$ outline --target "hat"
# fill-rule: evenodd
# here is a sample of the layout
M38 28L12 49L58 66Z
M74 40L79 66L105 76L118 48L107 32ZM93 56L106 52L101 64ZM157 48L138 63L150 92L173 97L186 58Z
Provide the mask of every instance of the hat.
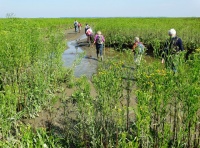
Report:
M170 29L168 32L169 35L176 35L176 30L174 29Z
M100 35L101 35L101 31L97 31L97 34Z
M139 42L139 37L135 37L135 42Z

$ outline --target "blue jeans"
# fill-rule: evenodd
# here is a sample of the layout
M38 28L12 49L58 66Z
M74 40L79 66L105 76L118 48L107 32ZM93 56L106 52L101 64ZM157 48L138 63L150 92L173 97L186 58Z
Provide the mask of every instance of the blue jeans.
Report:
M96 44L96 52L98 58L99 54L101 57L103 54L103 44Z
M75 32L78 32L78 26L74 26L75 28Z

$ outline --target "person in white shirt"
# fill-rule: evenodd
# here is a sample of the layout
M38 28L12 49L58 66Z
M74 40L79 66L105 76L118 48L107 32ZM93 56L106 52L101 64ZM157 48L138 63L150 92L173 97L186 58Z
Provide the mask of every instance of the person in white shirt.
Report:
M88 26L87 32L86 30L87 41L89 44L90 45L91 44L93 32L90 26Z

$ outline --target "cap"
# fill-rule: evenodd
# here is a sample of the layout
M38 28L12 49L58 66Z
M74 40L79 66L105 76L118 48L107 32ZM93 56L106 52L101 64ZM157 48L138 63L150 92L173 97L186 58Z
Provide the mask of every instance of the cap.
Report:
M169 35L176 35L176 30L172 28L172 30L171 28L168 32Z
M97 31L97 34L100 35L101 35L101 31Z

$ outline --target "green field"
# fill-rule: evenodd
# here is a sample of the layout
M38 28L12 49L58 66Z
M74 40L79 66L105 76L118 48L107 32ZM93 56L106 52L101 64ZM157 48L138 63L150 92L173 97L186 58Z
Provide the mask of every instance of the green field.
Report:
M200 18L66 18L48 19L43 18L33 19L7 18L5 19L0 19L0 101L0 147L56 147L115 147L124 148L141 147L143 148L152 147L156 148L161 147L179 147L196 148L200 146L200 67L200 37ZM92 83L98 96L94 97L90 96L91 85L85 76L78 79L74 78L72 69L63 68L62 57L62 53L66 47L64 31L73 28L73 23L75 19L79 20L83 25L87 23L92 26L95 33L100 29L106 39L106 48L112 48L121 52L116 56L98 64L98 73L92 77ZM62 135L55 135L53 131L43 128L35 128L26 125L19 121L25 118L35 118L40 111L44 109L50 109L53 104L60 99L69 103L74 102L76 117L74 120L68 118L69 114L64 113L66 127ZM176 29L178 35L183 41L185 51L179 55L180 63L178 66L178 71L175 75L170 69L165 68L157 61L161 59L159 53L168 37L168 30L172 28ZM156 60L150 63L143 60L141 64L137 69L133 70L134 65L131 49L135 36L138 36L153 55ZM67 87L72 87L76 90L72 97L66 99L62 94L62 90ZM63 107L67 109L67 105L63 103ZM135 99L135 105L130 103ZM185 55L189 57L185 60Z

